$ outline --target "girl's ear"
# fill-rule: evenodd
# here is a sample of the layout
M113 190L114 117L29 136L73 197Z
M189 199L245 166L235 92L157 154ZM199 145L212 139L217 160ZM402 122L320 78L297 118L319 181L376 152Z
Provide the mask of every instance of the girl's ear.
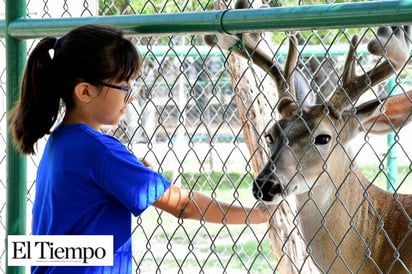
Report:
M97 88L89 83L85 82L81 82L77 84L76 85L74 89L74 99L80 102L84 103L88 103L97 96L98 92Z

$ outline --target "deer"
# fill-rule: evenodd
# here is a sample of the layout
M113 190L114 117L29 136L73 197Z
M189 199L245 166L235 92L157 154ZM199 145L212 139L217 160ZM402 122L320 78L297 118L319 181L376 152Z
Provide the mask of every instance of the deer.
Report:
M283 71L271 53L262 48L256 37L247 33L234 35L224 34L204 36L209 45L218 44L221 48L230 49L241 39L243 48L232 51L248 59L268 73L276 84L278 97L276 105L279 116L265 135L270 152L267 164L254 179L252 192L255 198L273 205L293 195L296 199L299 230L307 246L308 252L318 269L323 273L409 273L412 269L412 195L388 192L373 184L360 171L350 147L351 141L359 134L385 134L401 128L411 122L412 90L384 98L379 98L357 104L361 96L372 87L386 80L404 67L409 58L409 43L410 27L385 27L378 27L376 35L368 44L368 52L379 57L381 61L370 70L358 75L356 71L357 65L356 50L361 41L357 34L352 37L341 77L334 90L324 92L323 103L314 103L313 94L304 76L296 67L299 57L296 38L292 33L289 37L289 49Z

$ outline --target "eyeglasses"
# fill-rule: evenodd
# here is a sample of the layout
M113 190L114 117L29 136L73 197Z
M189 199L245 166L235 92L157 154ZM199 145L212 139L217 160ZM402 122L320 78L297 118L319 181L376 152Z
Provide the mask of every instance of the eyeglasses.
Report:
M130 101L129 100L134 98L137 92L137 86L135 81L132 81L131 87L125 86L120 86L107 83L103 82L89 82L94 85L99 85L124 91L127 93L126 96L124 100L126 103Z

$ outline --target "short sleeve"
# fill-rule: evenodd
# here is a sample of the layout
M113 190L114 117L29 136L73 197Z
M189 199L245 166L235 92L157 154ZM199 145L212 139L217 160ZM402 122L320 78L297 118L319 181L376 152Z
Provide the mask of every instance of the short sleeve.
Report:
M142 164L124 145L119 142L118 144L114 143L112 147L103 154L99 164L96 167L96 183L110 193L115 197L136 216L140 215L141 213L163 195L165 191L169 188L171 184L165 177Z

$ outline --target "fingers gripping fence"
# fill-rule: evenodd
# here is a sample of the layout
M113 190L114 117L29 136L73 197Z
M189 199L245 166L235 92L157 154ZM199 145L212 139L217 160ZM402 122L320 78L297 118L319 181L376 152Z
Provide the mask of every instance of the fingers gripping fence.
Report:
M230 10L236 3L201 1L29 1L20 10L2 9L10 12L3 27L8 35L2 42L4 55L8 44L22 45L17 39L26 39L29 52L39 37L48 35L59 36L78 24L89 22L114 24L124 28L144 56L145 66L139 81L140 92L118 127L101 129L118 137L139 157L145 158L175 183L192 190L199 190L217 199L247 206L257 203L251 192L255 181L255 197L266 200L280 196L285 198L276 200L273 217L269 225L228 226L176 219L152 208L133 221L134 271L138 273L359 273L410 273L412 260L404 254L411 254L411 219L410 198L401 193L412 193L411 170L411 147L408 141L411 102L410 57L398 68L391 62L392 77L390 87L385 81L367 89L362 98L351 101L349 109L355 119L336 122L327 110L315 121L306 119L302 111L312 105L310 98L320 105L327 105L332 92L340 87L349 92L342 73L353 35L357 34L361 41L355 56L357 74L361 75L391 58L386 51L376 58L367 51L367 42L380 37L376 26L391 24L399 26L411 24L412 8L410 1L392 1L319 5L286 1L256 1L244 5L255 9ZM1 158L0 209L0 232L3 240L9 234L30 234L31 210L34 197L35 171L39 158L28 158L26 180L24 160L18 159L7 140L7 110L14 101L18 90L18 75L24 62L12 64L13 56L8 56L8 66L17 70L6 74L5 64L1 64L2 78L1 82L3 113L1 120L1 141L8 158ZM275 66L284 69L288 54L289 33L283 31L293 31L299 60L292 68L295 76L300 70L315 98L308 93L298 98L297 120L288 127L282 122L272 128L274 121L284 117L279 98L288 98L290 82L287 73L280 75L288 91L281 95L268 70ZM372 120L363 121L364 103L379 98L381 104ZM0 244L0 273L23 273L25 269L6 266L6 247ZM383 193L390 175L386 167L397 157L397 182L391 181L392 193ZM294 144L298 132L309 132L309 141L300 143L302 150L297 151ZM269 57L268 68L262 70L256 52L262 48ZM375 134L389 127L392 132L390 146L386 146L386 138ZM268 158L274 178L262 177ZM366 237L359 224L366 226L369 220L374 226ZM402 36L391 34L388 40L377 39L384 45ZM335 140L330 151L325 150L330 136ZM356 135L348 129L353 124L362 132ZM273 147L281 139L283 154ZM351 153L345 140L353 138ZM266 192L269 182L280 183ZM383 246L376 246L377 239L385 238ZM385 97L396 94L401 95L392 101ZM321 199L331 192L332 200ZM7 1L9 7L14 6L17 1ZM328 123L331 134L322 127ZM256 9L264 4L271 7L265 9ZM394 108L400 117L391 116ZM378 202L373 196L386 197ZM286 171L294 173L288 179ZM366 184L362 174L371 182ZM245 32L255 33L250 35L240 35Z

